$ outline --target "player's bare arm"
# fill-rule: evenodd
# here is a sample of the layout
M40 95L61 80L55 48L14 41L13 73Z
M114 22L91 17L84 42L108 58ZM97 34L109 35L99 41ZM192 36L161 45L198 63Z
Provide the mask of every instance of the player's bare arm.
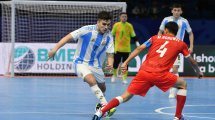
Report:
M109 70L111 70L113 67L114 58L114 54L112 53L107 53L107 64L106 68Z
M190 56L186 58L190 61L190 62L197 75L198 79L199 78L203 77L203 74L200 70L198 64L193 58L193 57Z
M191 54L193 52L194 44L194 35L192 31L190 32L189 33L190 46L189 50Z
M51 51L48 52L48 60L53 57L54 57L54 56L58 49L59 49L72 39L72 38L71 34L69 34L67 35L60 40Z
M163 33L162 29L161 31L160 29L158 32L158 35L162 35Z
M121 66L122 73L123 71L124 73L127 69L127 66L129 62L144 50L145 50L146 46L147 45L143 44L142 45L136 48L129 56L126 60Z

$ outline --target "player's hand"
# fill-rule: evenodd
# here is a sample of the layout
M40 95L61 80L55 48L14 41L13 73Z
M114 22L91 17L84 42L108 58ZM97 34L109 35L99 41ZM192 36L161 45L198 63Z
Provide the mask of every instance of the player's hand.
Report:
M203 77L205 75L201 72L200 72L196 74L198 75L197 76L199 79Z
M193 47L191 47L188 49L190 53L193 53Z
M140 45L140 44L137 40L135 43L138 48Z
M47 61L52 58L54 58L56 52L52 50L48 52L48 57Z
M127 64L125 63L124 62L121 66L121 72L124 73L127 71Z

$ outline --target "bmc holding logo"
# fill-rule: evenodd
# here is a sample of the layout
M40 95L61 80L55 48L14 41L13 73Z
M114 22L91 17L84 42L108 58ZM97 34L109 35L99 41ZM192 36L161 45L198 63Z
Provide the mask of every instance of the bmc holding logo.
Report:
M14 61L15 69L19 71L26 71L30 69L34 65L35 61L35 56L32 50L29 48L25 46L20 46L15 49Z

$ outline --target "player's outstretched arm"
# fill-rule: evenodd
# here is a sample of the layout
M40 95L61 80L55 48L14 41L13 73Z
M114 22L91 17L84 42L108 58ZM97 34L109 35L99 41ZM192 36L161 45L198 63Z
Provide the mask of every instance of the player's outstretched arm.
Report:
M124 73L127 69L127 67L128 63L140 53L144 50L145 50L146 46L147 45L143 44L142 45L136 48L129 56L126 60L121 66L122 73L123 71Z
M63 46L72 39L72 38L71 34L69 34L67 35L60 40L51 51L48 52L48 60L53 57L54 57L54 56L58 49L62 47Z
M190 48L189 46L189 50L191 54L193 52L194 44L194 35L192 31L189 33L189 34Z
M194 70L197 74L198 79L199 78L203 77L203 74L200 70L198 64L193 58L193 57L190 56L186 58L190 61L190 62Z

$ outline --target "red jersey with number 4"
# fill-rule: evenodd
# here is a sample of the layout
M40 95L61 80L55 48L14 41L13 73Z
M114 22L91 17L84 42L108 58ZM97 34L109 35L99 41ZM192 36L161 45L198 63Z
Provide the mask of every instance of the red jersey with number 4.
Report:
M172 67L179 53L181 53L186 57L188 57L190 55L187 45L181 40L171 35L165 34L163 35L156 35L150 38L149 41L151 44L150 48L147 55L146 59L142 65L140 69L150 72L169 72L169 71Z

